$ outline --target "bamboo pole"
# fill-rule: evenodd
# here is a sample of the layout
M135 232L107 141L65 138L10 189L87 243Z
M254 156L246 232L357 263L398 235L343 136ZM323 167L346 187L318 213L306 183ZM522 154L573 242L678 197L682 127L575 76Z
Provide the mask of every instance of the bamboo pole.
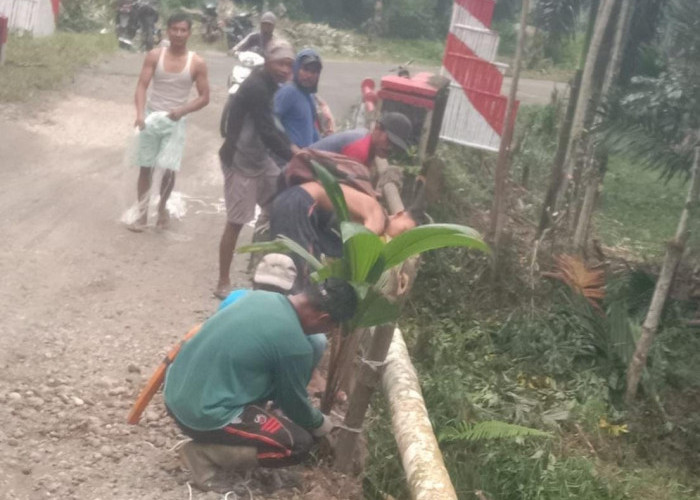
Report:
M691 183L676 231L674 239L668 242L667 249L661 271L655 287L651 303L642 327L642 332L627 372L627 386L625 396L625 403L630 405L635 399L643 371L646 366L647 356L656 334L663 309L671 287L675 273L684 251L690 232L688 228L689 218L697 208L700 197L700 147L696 147L692 172Z
M505 224L505 215L507 203L507 179L510 167L510 151L513 134L515 106L525 44L526 40L527 16L529 12L529 0L522 0L522 8L519 32L512 79L505 116L504 131L501 139L495 175L494 197L491 212L491 231L493 235L494 250L494 269L496 269L502 236Z
M417 500L456 500L457 496L444 463L424 402L417 373L411 362L401 331L397 328L394 333L386 360L385 370L382 379L383 390L389 403L392 417L392 427L397 443L412 499Z

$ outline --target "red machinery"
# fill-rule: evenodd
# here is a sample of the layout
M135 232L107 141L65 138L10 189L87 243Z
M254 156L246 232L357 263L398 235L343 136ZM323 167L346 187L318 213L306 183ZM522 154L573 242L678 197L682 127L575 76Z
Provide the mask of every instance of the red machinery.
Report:
M383 112L388 112L392 111L401 112L409 118L413 126L413 132L412 145L417 147L418 155L421 161L434 153L437 144L448 95L449 81L439 75L423 72L410 77L405 70L400 72L401 76L393 75L382 77L380 83L380 89L376 91L375 82L371 79L365 79L361 85L362 99L366 125L370 125Z

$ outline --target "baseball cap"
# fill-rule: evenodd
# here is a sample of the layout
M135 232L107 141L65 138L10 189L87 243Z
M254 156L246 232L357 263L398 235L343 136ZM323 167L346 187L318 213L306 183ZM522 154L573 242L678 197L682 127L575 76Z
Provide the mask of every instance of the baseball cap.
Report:
M412 132L412 126L410 121L404 114L397 112L387 112L381 116L378 122L386 133L389 140L392 144L405 152L408 150L408 143L410 140Z
M272 11L267 11L262 15L260 19L260 23L267 23L275 25L277 20L275 15Z
M253 278L253 282L258 285L264 285L273 286L283 291L291 291L297 276L297 269L292 259L288 255L277 253L271 253L265 255L260 262L257 267Z
M295 54L291 44L287 41L283 39L277 39L273 38L268 45L265 54L265 59L268 61L277 61L283 59L288 59L295 60Z

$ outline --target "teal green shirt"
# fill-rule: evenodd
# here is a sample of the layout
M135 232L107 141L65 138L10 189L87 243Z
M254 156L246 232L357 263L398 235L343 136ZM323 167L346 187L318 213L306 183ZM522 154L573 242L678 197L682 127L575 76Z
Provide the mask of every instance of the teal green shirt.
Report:
M222 309L204 323L200 331L184 345L166 375L164 395L166 405L181 423L195 430L206 431L224 427L240 414L247 404L269 400L273 400L292 421L309 430L319 427L323 420L322 414L310 404L306 389L313 367L312 348L303 331L296 312L287 298L280 294L262 291L251 291L230 306Z

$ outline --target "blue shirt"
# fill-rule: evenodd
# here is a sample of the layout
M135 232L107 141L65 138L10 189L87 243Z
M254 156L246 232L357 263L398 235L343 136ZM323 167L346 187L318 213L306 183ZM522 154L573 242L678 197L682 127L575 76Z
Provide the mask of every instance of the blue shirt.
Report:
M277 91L274 100L274 112L281 122L290 141L301 148L307 147L319 140L320 136L316 126L316 111L313 95L300 89L294 82L288 82Z

